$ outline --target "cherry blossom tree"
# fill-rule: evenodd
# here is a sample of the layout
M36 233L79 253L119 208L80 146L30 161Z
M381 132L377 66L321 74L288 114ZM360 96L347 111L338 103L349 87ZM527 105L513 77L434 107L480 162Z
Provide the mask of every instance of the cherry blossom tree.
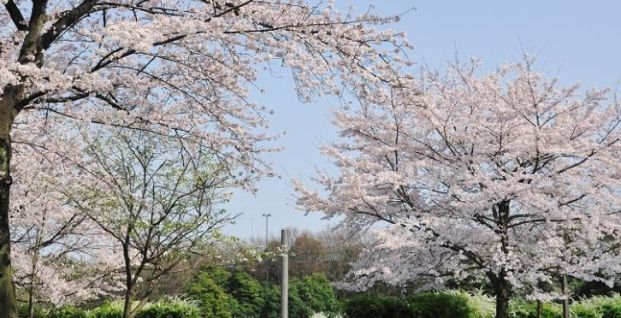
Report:
M108 284L103 278L119 268L120 258L114 256L100 243L104 234L89 220L87 215L67 203L67 198L59 189L75 182L77 178L81 178L77 165L58 154L45 153L45 157L38 149L51 146L44 138L38 138L36 145L32 139L28 146L21 143L23 133L27 133L20 124L16 126L13 136L13 142L21 146L16 149L19 158L24 158L13 165L13 177L16 183L12 190L12 195L15 199L11 201L12 256L14 263L15 281L28 305L28 311L32 317L35 302L48 303L52 305L74 304L104 295L108 292L117 291L118 287Z
M565 274L584 279L610 282L619 270L621 192L621 106L608 90L581 91L577 85L567 87L532 70L532 60L506 65L487 75L477 75L477 63L452 66L445 76L426 70L419 83L373 103L362 103L358 108L337 111L334 118L344 140L322 149L340 169L337 176L322 174L317 179L327 192L322 193L312 190L297 182L300 206L308 211L322 211L329 217L342 216L344 225L354 227L373 227L377 232L377 242L358 262L352 271L357 280L353 287L367 287L377 281L399 284L421 277L432 278L435 284L440 284L446 276L461 278L472 276L486 278L495 290L497 317L508 317L508 302L514 290L527 289L537 294L537 285Z
M77 121L131 129L146 129L156 134L174 136L178 133L200 137L201 143L211 148L220 158L238 164L237 178L250 189L253 181L269 173L269 169L261 160L261 154L269 150L263 142L272 139L261 131L267 124L265 110L248 99L262 63L276 61L293 71L298 94L307 100L317 93L338 93L348 87L353 94L398 82L398 70L403 62L399 49L408 47L400 32L378 30L377 25L391 20L368 14L357 16L339 13L330 2L313 6L302 1L256 0L209 1L133 0L32 0L2 0L4 10L0 11L0 195L0 306L4 309L0 317L16 317L10 258L9 190L13 180L11 176L11 159L20 161L19 155L13 153L12 136L16 122L31 126L27 138L35 138L46 127ZM75 154L71 145L58 141L57 148L38 149L49 152Z

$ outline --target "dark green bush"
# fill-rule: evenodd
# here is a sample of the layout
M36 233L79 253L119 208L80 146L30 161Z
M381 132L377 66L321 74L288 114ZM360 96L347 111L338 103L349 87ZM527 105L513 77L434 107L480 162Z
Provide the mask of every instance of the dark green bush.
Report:
M332 317L339 313L340 309L336 294L329 280L322 274L315 274L306 276L301 279L295 279L291 282L289 307L292 317L310 317L314 313L323 312L327 317Z
M392 297L370 294L361 294L353 296L343 303L345 316L349 318L373 318L377 317L396 318L473 318L488 317L489 313L485 310L476 307L475 303L471 301L471 297L465 293L459 293L451 292L449 293L422 293L408 297Z
M245 272L236 270L232 272L227 282L226 291L232 296L235 301L233 304L232 313L234 317L246 317L248 318L259 317L262 309L265 303L263 288L259 282Z
M47 318L87 318L88 316L86 311L82 309L72 306L64 306L62 307L51 310Z
M420 318L466 318L470 317L474 314L475 310L469 303L469 300L466 294L432 293L423 293L414 296L408 299L411 314L415 317Z
M263 285L263 295L265 302L260 314L260 318L280 318L280 306L281 296L280 289L277 285L267 283Z
M187 294L199 303L200 310L203 317L218 318L232 318L231 308L234 300L227 294L223 288L216 283L209 273L205 272L200 272L187 287Z
M404 299L400 298L368 294L359 294L351 297L343 303L343 310L346 318L374 318L378 317L389 318L409 318L413 317L408 302Z
M139 312L134 318L201 318L200 311L195 307L187 303L179 302L175 302L173 303L158 303L147 307Z

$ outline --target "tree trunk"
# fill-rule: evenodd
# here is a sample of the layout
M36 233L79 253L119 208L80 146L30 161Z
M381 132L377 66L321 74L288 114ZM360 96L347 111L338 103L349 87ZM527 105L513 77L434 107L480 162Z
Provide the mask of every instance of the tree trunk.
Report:
M561 282L563 296L565 297L562 302L562 310L563 318L570 318L569 305L569 301L567 289L567 275L563 275Z
M124 301L123 318L129 318L131 313L132 307L131 309L132 301L132 290L130 286L129 285L126 291Z
M496 318L509 318L509 302L511 294L511 287L509 283L505 280L504 273L502 273L497 281L495 289L496 295Z
M17 308L10 257L11 248L10 243L9 212L9 197L10 187L12 183L10 172L11 147L10 132L15 112L12 105L2 96L0 99L0 318L18 318Z
M509 310L509 302L511 294L511 284L506 280L507 274L506 270L504 267L496 276L492 275L492 281L494 284L496 295L496 318L508 318ZM501 249L504 254L509 254L509 249L508 234L510 215L510 200L504 200L495 205L493 209L495 222L500 232L500 237Z
M132 276L131 265L131 259L129 250L130 234L132 229L130 221L127 228L124 241L122 242L123 252L125 271L125 282L126 288L124 302L123 318L130 318L132 307L132 298L134 283Z

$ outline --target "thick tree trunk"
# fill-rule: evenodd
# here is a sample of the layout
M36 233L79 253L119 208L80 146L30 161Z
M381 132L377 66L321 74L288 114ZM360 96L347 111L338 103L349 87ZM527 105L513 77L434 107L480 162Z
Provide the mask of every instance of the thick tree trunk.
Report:
M12 179L10 173L11 145L10 136L10 131L14 115L13 107L5 100L0 97L0 318L18 318L10 256L11 247L10 242L9 213L9 196Z
M508 281L506 281L504 273L502 273L496 283L495 289L496 295L496 318L509 318L509 302L511 295L511 287Z

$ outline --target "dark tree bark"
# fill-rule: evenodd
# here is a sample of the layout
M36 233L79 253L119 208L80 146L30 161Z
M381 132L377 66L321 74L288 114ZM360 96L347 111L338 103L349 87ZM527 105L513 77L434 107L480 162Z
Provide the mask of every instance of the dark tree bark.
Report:
M496 318L509 318L509 302L511 295L511 285L507 279L507 272L504 267L500 272L490 277L496 293ZM506 254L509 250L508 233L509 226L510 204L510 200L504 200L494 206L493 211L500 236L502 252Z
M11 89L7 89L4 95L0 97L0 318L18 318L10 256L11 249L10 242L9 211L9 201L10 189L12 182L12 178L10 173L11 145L10 133L15 111L11 96Z
M505 278L505 274L503 271L500 275L496 283L495 289L496 295L496 318L509 318L509 302L511 295L511 287L509 283Z

